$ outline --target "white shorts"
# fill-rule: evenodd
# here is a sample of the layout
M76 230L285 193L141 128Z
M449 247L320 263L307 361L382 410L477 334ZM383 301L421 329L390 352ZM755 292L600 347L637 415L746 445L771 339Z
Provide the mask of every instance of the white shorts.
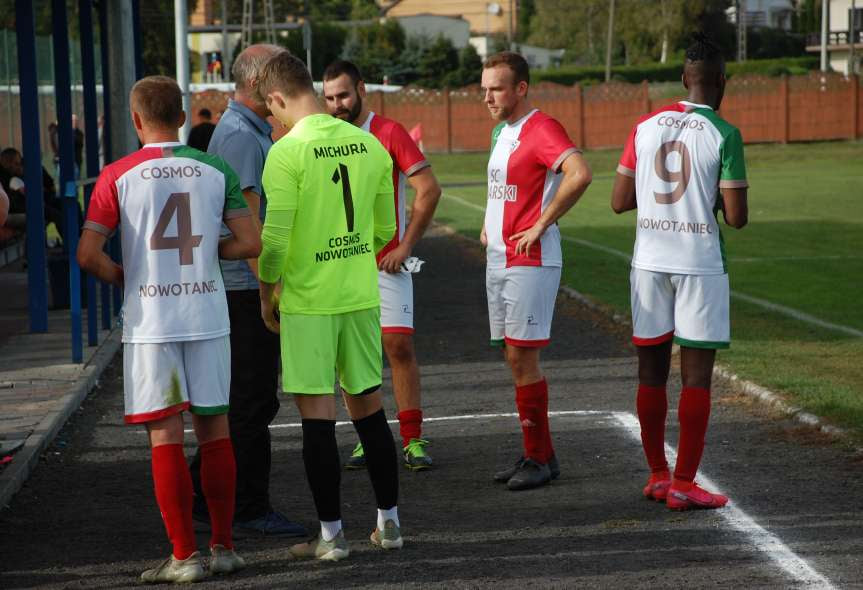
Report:
M688 275L657 272L633 268L631 272L631 300L633 327L633 343L638 346L648 346L663 343L673 338L675 343L685 347L713 349L728 348L730 344L730 301L728 274L706 275Z
M546 346L549 342L555 303L560 281L561 267L515 266L508 268L487 268L486 279L491 345L498 346L504 343L515 346L537 348Z
M379 286L381 302L381 325L383 333L395 333L414 334L413 317L413 298L412 277L411 273L402 271L395 273L379 271Z
M230 343L227 335L218 338L194 341L181 341L161 343L124 343L123 355L125 411L125 423L141 423L157 420L189 409L192 413L200 415L226 414L229 406L230 372Z

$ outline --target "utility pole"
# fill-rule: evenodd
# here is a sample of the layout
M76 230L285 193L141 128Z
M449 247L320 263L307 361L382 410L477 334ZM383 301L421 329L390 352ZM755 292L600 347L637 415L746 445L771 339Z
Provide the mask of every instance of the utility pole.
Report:
M849 23L849 56L847 74L850 75L856 73L856 67L855 44L857 39L856 20L856 0L851 0L851 5Z
M186 0L174 0L175 17L176 77L182 93L183 110L186 114L186 120L180 131L180 141L186 144L191 126L190 83L188 37L188 13Z
M821 18L821 37L820 60L820 68L822 72L827 72L828 66L827 56L828 54L827 50L829 22L829 0L821 0L822 13Z
M738 39L737 48L737 62L745 62L747 58L747 36L746 13L746 0L736 0L737 34Z
M615 8L615 0L610 0L609 13L606 54L605 71L605 81L609 82L611 78L611 62L614 24Z
M221 0L222 49L222 68L221 73L223 82L228 81L229 77L229 69L231 66L231 60L228 59L229 51L228 47L229 41L227 27L228 19L227 0Z

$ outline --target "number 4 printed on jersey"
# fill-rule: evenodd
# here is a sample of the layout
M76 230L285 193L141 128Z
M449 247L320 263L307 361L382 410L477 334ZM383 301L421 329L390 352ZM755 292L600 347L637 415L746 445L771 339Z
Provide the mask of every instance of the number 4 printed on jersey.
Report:
M179 261L181 266L194 264L194 249L200 245L203 235L192 235L191 209L189 192L183 193L172 193L166 202L157 222L155 229L150 237L149 244L151 250L163 250L178 249ZM166 236L165 232L176 212L177 222L177 237Z

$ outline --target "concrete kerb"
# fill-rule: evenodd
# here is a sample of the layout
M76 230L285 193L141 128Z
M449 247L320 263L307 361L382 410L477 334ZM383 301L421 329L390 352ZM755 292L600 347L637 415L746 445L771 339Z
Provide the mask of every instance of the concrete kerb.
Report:
M827 435L837 438L847 438L850 434L847 430L827 423L821 418L788 403L778 394L753 382L741 378L726 367L716 364L713 371L714 376L732 383L736 389L802 424L814 428ZM589 309L603 314L610 318L613 322L623 326L631 326L631 321L626 317L613 312L609 307L596 302L590 297L566 285L561 285L559 289L569 297L577 301ZM477 245L480 241L463 235L450 226L442 224L435 224L446 235L459 237Z
M23 447L14 456L13 460L0 475L0 510L5 509L14 495L21 488L36 465L42 452L47 448L70 417L78 408L97 383L100 376L113 359L120 347L121 328L114 328L83 369L82 373L61 399L61 409L45 416L28 437Z

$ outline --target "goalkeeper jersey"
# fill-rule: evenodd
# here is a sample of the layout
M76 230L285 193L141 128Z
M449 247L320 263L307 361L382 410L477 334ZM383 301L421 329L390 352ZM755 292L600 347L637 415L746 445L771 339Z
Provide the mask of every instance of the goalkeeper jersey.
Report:
M393 200L392 161L389 154L375 137L351 124L325 114L304 117L270 149L263 172L263 185L268 198L268 209L262 238L263 248L259 264L260 279L268 283L283 282L279 308L283 313L304 314L338 314L379 306L378 272L374 254L393 238L396 227Z

